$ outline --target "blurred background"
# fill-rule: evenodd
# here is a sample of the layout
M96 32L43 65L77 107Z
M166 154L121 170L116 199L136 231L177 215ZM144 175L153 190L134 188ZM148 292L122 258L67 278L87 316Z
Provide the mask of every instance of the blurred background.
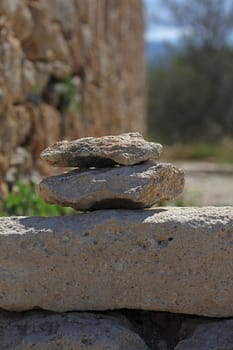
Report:
M70 210L44 204L35 194L34 186L42 177L58 172L40 160L39 155L44 148L61 139L73 139L88 136L98 136L138 130L150 141L161 142L164 146L163 160L180 165L186 172L186 187L183 195L172 203L160 203L168 205L233 205L233 40L233 4L230 0L49 0L0 0L0 215L47 215L66 214Z
M227 0L145 0L146 28L145 38L146 42L147 86L147 116L148 136L152 139L156 139L165 145L164 159L175 161L186 170L186 186L184 196L177 201L189 205L233 205L233 199L233 35L233 1Z

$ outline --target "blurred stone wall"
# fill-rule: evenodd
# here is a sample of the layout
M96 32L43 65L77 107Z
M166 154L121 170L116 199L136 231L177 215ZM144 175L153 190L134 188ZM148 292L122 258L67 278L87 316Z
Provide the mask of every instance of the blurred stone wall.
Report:
M100 136L106 134L114 134L130 130L144 132L144 70L143 13L141 0L0 0L0 176L1 182L15 180L22 164L24 171L26 166L36 168L45 175L49 170L38 159L39 153L48 145L60 139L70 139L86 136Z

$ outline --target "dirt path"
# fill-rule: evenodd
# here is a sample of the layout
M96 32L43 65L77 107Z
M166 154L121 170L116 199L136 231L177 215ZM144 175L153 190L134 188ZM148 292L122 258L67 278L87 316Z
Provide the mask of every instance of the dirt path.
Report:
M233 206L233 165L227 164L226 165L220 164L201 162L176 162L177 165L185 170L185 178L186 180L184 193L180 200L185 202L185 205L200 206L210 205L221 206L228 205Z

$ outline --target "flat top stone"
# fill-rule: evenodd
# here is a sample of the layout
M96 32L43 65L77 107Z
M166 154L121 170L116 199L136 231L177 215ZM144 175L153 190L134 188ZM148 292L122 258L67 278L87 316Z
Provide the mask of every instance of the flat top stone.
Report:
M115 136L91 137L83 138L71 141L61 141L54 144L45 149L41 154L41 158L53 166L64 167L98 167L111 166L115 164L127 165L131 165L159 158L162 148L161 144L146 141L141 134L137 132L127 133Z
M203 315L213 317L233 317L232 293L233 285L233 208L214 207L190 208L179 208L165 207L151 210L104 210L63 217L4 217L0 218L0 308L13 311L28 310L35 308L47 309L53 311L88 310L139 309Z

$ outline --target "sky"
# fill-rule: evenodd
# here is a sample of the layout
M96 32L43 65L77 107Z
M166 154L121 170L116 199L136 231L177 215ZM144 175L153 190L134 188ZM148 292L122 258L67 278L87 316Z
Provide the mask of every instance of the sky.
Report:
M163 0L143 0L144 4L145 16L147 28L145 35L145 40L151 42L158 42L165 41L173 43L179 41L179 40L183 34L187 34L190 30L188 28L176 27L169 24L169 14L163 5ZM223 7L225 10L225 16L233 10L233 0L225 0L223 3ZM228 39L231 44L233 43L233 30L231 30L228 35ZM155 18L157 16L164 19L163 20L166 24L163 25L158 23Z
M166 13L159 2L159 0L144 0L145 9L145 13L147 29L145 34L145 38L146 40L151 42L162 41L168 41L172 42L176 41L181 37L182 33L182 30L183 29L168 25L156 25L155 20L153 20L153 13L158 14L158 12L163 15L166 19L167 14Z

